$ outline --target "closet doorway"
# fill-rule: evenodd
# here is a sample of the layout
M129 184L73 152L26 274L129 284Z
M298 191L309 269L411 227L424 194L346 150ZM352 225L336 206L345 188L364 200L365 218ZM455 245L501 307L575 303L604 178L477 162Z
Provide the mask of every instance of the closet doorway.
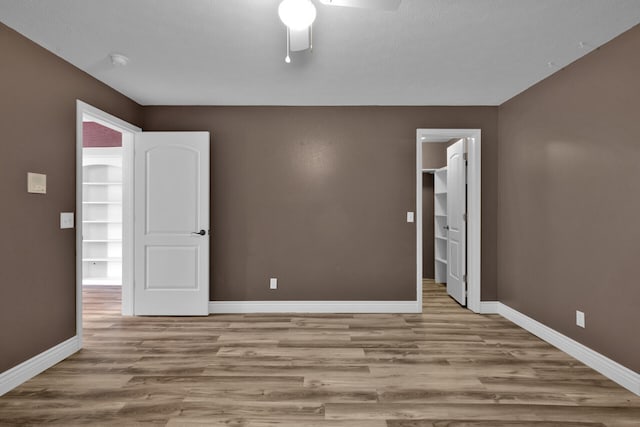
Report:
M448 294L462 305L476 312L480 312L480 141L481 132L477 129L417 129L416 181L417 219L417 287L421 296L422 279L434 279L436 283L446 285Z
M91 311L133 315L132 244L132 219L131 210L133 198L132 183L132 154L134 136L140 129L78 100L77 107L78 120L77 139L77 220L78 231L77 235L78 319L78 331L81 331L83 295L89 296L83 304L93 304L97 308Z
M147 132L120 119L78 100L77 105L76 181L77 185L76 282L77 331L82 344L83 293L93 288L96 302L101 299L96 289L111 287L111 296L116 294L121 302L119 313L126 316L139 315L209 315L209 194L209 154L210 136L208 132Z
M122 144L123 133L99 123L94 117L83 117L82 178L82 267L82 284L84 304L90 311L98 313L116 315L122 312L123 222L123 152Z

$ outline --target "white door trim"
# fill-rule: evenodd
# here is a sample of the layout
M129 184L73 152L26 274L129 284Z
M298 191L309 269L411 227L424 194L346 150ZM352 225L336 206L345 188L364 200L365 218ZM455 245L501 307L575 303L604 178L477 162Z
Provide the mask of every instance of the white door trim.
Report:
M209 301L209 314L269 313L395 313L421 313L421 307L414 301Z
M417 129L416 148L416 211L417 215L416 238L416 276L417 300L422 306L422 274L423 270L422 259L423 236L422 227L422 142L446 142L452 139L469 138L467 146L468 156L467 178L468 182L467 193L467 212L468 216L467 229L467 307L478 314L481 310L480 300L481 292L481 154L481 129Z
M123 259L122 292L122 315L133 315L133 152L134 134L142 129L77 99L76 104L76 327L78 339L78 347L82 349L82 280L83 276L82 253L82 220L83 216L82 203L82 196L83 169L82 165L83 147L83 117L88 116L103 125L123 133Z

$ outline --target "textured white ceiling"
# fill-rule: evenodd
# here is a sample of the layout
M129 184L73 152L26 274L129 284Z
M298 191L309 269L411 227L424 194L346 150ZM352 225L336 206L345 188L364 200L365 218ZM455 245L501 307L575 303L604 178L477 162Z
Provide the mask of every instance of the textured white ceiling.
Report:
M0 21L143 105L498 105L640 22L640 0L403 0L398 11L392 12L324 6L317 2L318 15L314 28L314 51L292 54L292 64L285 64L285 30L277 15L277 0L0 0ZM113 67L107 58L112 51L126 54L131 60L127 67Z

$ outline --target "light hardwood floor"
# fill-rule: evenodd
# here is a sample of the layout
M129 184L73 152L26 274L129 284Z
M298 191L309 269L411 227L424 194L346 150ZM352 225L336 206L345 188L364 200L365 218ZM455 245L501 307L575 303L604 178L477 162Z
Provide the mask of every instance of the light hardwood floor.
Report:
M579 362L496 315L477 315L461 308L446 295L442 286L425 280L423 315L219 315L202 318L119 317L118 288L88 288L85 292L85 349L0 398L0 424L119 425L190 425L266 427L276 425L294 426L403 427L447 426L640 426L640 399Z

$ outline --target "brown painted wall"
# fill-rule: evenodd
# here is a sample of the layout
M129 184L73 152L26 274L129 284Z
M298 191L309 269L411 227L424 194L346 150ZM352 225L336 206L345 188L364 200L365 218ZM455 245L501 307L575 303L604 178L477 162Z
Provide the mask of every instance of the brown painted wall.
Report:
M501 106L499 118L500 137L499 166L499 280L498 295L500 301L600 352L633 370L640 373L640 342L637 330L640 323L640 287L638 279L638 262L640 258L640 132L640 26L636 26L598 50L581 59ZM575 326L576 308L586 313L586 329Z
M450 143L422 143L422 165L423 169L438 169L443 167L447 165L447 152L446 150L449 144Z
M147 130L209 130L212 135L212 300L411 300L415 298L415 224L406 223L406 211L415 211L415 134L417 128L481 128L483 133L483 299L496 299L496 267L497 107L146 107L143 127ZM279 277L279 289L273 292L268 289L268 277Z
M0 145L0 193L2 200L0 217L0 373L37 354L75 335L75 229L59 229L59 212L75 210L76 97L134 123L140 123L141 108L133 102L0 23L0 50L4 59L0 68L0 127L2 134ZM26 193L26 175L29 171L47 174L47 195Z
M435 253L434 243L435 238L434 233L434 175L430 173L423 173L422 213L423 221L423 278L435 278Z

